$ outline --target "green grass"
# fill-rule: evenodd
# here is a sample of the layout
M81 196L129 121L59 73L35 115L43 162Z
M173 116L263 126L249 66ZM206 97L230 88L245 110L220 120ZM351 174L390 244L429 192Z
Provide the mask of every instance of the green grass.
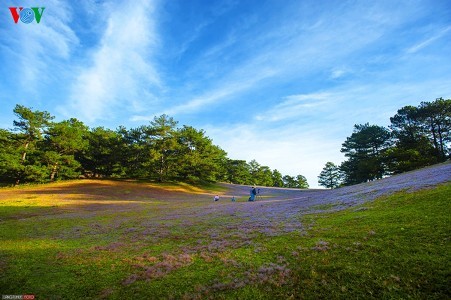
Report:
M162 299L173 298L202 299L206 298L229 299L451 299L450 277L451 273L451 209L450 205L451 185L447 184L433 189L412 193L400 193L339 212L318 214L300 215L303 224L310 229L305 232L281 233L272 237L258 232L245 237L240 231L227 231L226 226L239 226L240 216L214 214L193 216L182 212L186 209L204 210L208 205L193 198L192 202L165 203L164 198L157 202L142 203L135 207L123 210L101 209L97 211L77 210L65 211L53 206L46 195L27 196L20 199L15 196L14 205L6 205L7 201L3 201L0 207L0 271L0 294L34 294L39 299ZM313 209L329 209L332 205L319 206ZM127 196L135 191L126 188ZM217 205L236 205L232 203L221 203ZM180 217L170 218L178 212Z
M298 273L306 277L299 286L299 293L305 296L312 295L323 296L328 294L335 298L340 298L350 294L354 297L391 298L442 299L450 297L449 279L451 274L451 249L450 245L451 221L450 197L451 191L450 184L436 189L409 194L400 193L365 205L366 210L353 209L328 215L310 216L310 221L316 224L310 235L310 248L312 241L322 241L328 249L321 251L307 251L308 255L302 257L301 262L305 263L316 272L314 276L306 271ZM321 291L315 291L315 287L321 287Z

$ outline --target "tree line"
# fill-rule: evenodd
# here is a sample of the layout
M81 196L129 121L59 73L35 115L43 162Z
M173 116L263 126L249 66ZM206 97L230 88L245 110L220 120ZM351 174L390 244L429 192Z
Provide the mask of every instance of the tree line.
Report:
M272 170L267 166L260 165L257 161L234 160L227 157L227 153L218 146L214 144L204 131L185 125L179 127L177 121L166 115L156 116L150 124L128 129L122 126L114 130L102 127L89 128L82 122L74 118L54 123L54 118L49 112L36 110L17 104L13 110L17 118L13 123L14 129L0 129L0 183L17 184L31 182L45 182L83 177L110 178L126 178L165 181L180 181L194 183L223 181L240 184L298 188L308 188L307 179L301 175L294 176L283 175L277 170Z
M387 128L382 126L366 124L356 124L352 133L342 145L341 151L347 159L338 166L331 162L327 162L319 176L319 184L328 188L333 188L343 185L351 185L379 179L390 175L397 174L445 161L451 158L451 100L439 98L431 102L421 102L419 106L405 106L398 110L396 114L390 118L390 124Z

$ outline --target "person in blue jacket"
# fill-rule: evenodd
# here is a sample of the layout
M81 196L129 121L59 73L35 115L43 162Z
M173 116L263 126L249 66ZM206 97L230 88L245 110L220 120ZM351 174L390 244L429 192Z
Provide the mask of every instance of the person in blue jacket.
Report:
M255 201L255 196L256 198L257 191L255 187L252 187L250 191L250 194L249 201Z

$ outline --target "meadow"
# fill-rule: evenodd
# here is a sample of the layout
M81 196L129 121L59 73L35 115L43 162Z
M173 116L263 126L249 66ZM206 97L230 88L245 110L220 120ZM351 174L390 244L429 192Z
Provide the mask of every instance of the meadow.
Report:
M0 294L5 295L33 294L38 299L345 299L450 299L451 252L450 163L439 166L353 187L331 190L302 190L262 188L257 202L247 202L249 187L223 184L198 187L177 183L171 184L102 180L80 180L24 187L0 189ZM220 202L212 201L215 194L220 194ZM237 202L230 201L233 195Z

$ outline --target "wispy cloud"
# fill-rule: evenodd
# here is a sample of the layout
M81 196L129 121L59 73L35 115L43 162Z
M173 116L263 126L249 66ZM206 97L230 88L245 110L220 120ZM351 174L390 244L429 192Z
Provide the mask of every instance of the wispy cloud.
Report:
M43 13L40 24L34 22L27 25L21 23L20 21L15 25L11 18L11 15L5 16L4 20L10 20L10 22L6 22L0 30L0 45L6 56L7 63L14 62L14 73L7 74L8 77L14 76L18 83L20 81L21 89L39 95L41 86L57 73L64 77L65 71L64 62L70 57L71 51L79 42L78 38L69 25L72 19L72 10L64 1L50 0L41 5L46 7ZM9 13L9 11L3 7L3 9Z
M332 79L337 79L342 78L346 76L347 76L353 72L348 69L349 68L345 68L341 67L342 68L333 68L335 69L331 70L330 77Z
M332 94L328 93L316 93L312 94L307 94L291 95L284 98L284 99L269 110L264 113L266 114L260 114L256 116L256 120L274 121L278 121L300 116L302 114L307 114L311 115L314 114L314 109L327 104L330 100L332 98Z
M174 105L170 107L164 108L157 113L157 115L165 113L171 115L175 115L195 113L204 110L209 109L213 105L217 105L225 101L229 98L234 97L238 94L257 86L261 81L275 76L276 72L271 68L264 66L258 66L258 62L252 61L247 63L243 68L239 68L224 76L223 80L214 87L208 90L202 94L193 96L184 103ZM151 115L134 115L131 120L134 121L151 120L155 114Z
M447 27L443 28L438 32L431 37L414 45L407 49L406 53L411 54L415 53L419 51L433 43L435 41L443 37L449 32L451 32L451 25Z
M183 70L189 83L191 78L196 78L190 86L195 85L195 94L188 90L184 95L185 103L171 103L160 111L173 115L206 111L217 105L235 99L240 94L261 88L260 83L271 78L275 81L269 84L273 86L280 81L294 81L335 64L354 52L358 51L377 40L384 32L384 25L389 21L379 18L370 19L365 14L360 16L361 10L350 10L345 5L332 17L332 12L320 12L317 18L299 21L299 17L302 13L301 8L296 8L295 12L285 11L286 16L280 16L280 20L271 20L272 26L262 29L259 21L251 22L239 31L232 26L223 40L204 49L198 60L192 63L190 68ZM274 120L280 117L288 104L282 104L274 110ZM343 68L335 68L331 76L335 79L343 76L347 71ZM132 118L133 121L150 119L150 116L139 115ZM297 103L295 109L299 110L314 104ZM356 28L356 24L347 21L351 19L363 25ZM185 52L190 44L183 44L183 51Z
M21 99L21 104L56 113L57 117L76 117L92 126L133 126L135 121L152 120L155 115L166 113L193 126L205 129L215 142L229 152L230 157L240 159L255 159L286 174L305 174L313 187L322 166L329 160L338 164L341 160L340 145L351 132L353 125L366 122L386 126L396 110L405 105L414 105L440 97L451 98L449 42L451 27L448 23L450 6L439 1L432 6L428 0L372 1L344 1L286 0L282 4L270 1L263 4L253 1L176 1L140 0L134 1L88 0L78 3L60 0L48 0L41 24L25 26L11 22L0 26L0 117L1 124L11 124L13 99ZM10 20L8 9L0 11L0 16Z
M294 175L301 174L306 176L311 187L317 187L317 177L328 160L340 164L345 158L340 151L341 145L352 132L354 124L370 123L385 126L389 125L389 118L395 114L397 109L405 105L418 105L420 101L427 99L432 100L430 86L436 87L442 94L433 97L443 96L448 99L451 94L451 83L449 79L419 82L414 85L407 83L349 84L317 93L294 95L285 97L270 109L245 123L210 125L203 126L209 136L228 153L229 158L250 160L255 159L260 163L268 166L272 169L276 168L284 174Z
M277 169L285 175L305 175L311 187L317 187L317 177L327 161L332 161L338 164L343 160L343 156L339 151L342 142L341 137L333 137L334 132L324 130L319 128L315 129L308 126L303 127L297 126L279 126L268 129L264 129L255 123L250 124L238 124L231 126L224 127L218 126L206 128L208 135L228 153L228 157L235 159L242 159L248 161L254 159L261 164L268 166L272 169Z
M152 51L157 46L158 38L155 27L155 2L144 0L132 3L127 2L109 9L112 11L103 11L103 15L108 17L107 26L97 48L91 55L91 59L89 64L80 68L71 89L68 102L64 105L60 106L59 110L67 115L71 115L75 112L84 119L91 122L100 119L107 119L115 109L130 109L141 105L141 101L146 101L152 102L153 91L157 91L161 86L161 82L155 66L152 62ZM142 99L142 95L147 95L147 99Z

